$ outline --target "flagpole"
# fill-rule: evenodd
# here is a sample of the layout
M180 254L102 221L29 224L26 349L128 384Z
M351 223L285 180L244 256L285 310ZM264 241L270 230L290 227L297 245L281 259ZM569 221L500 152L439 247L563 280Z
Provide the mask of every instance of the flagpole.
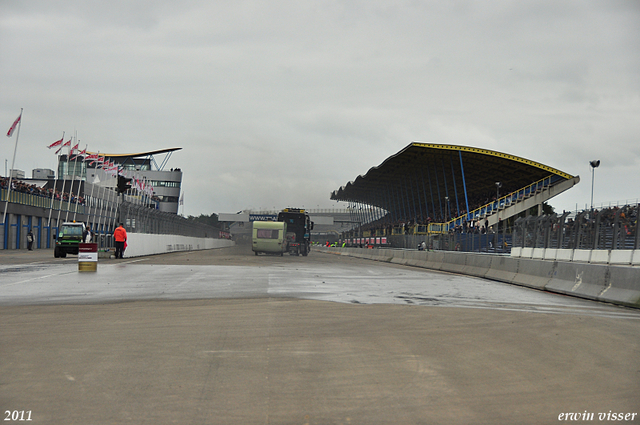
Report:
M61 192L60 205L58 212L57 221L57 225L59 228L60 222L60 218L61 212L64 202L64 192L66 185L66 175L63 169L63 184ZM64 143L62 146L57 152L61 151L65 145ZM68 168L68 163L69 158L67 156L67 170ZM71 146L71 138L69 142L69 146ZM60 156L59 158L59 164L60 162Z
M69 194L68 199L67 209L65 217L65 221L68 221L69 214L72 195L73 185L73 180L74 182L73 176L70 172L70 159L73 149L73 141L69 146L69 151L67 158L67 174L69 175L70 179L70 190ZM74 131L74 138L76 145L77 143L77 131Z
M14 168L17 149L22 120L21 121L21 117L23 112L23 108L22 107L20 112L17 131L11 168L9 172L9 180L7 190L7 195L3 217L3 221L2 222L5 226L5 233L7 230L6 221L7 209L9 202L12 183L12 172Z
M80 177L78 181L77 193L76 198L74 211L73 220L75 223L78 207L80 188L82 180L82 172L80 172ZM74 177L77 171L77 159L79 155L79 142L80 141L76 140L76 146L78 146L78 152L74 158ZM85 150L86 152L86 147Z
M95 226L96 226L95 230L99 236L100 234L100 225L102 214L102 210L104 207L104 192L102 195L100 194L101 184L103 180L100 175L98 170L102 171L98 164L96 164L96 176L98 176L99 181L98 192L96 202L96 206L94 212L94 217L93 221ZM99 150L97 155L99 160ZM94 179L94 185L96 184ZM96 163L98 162L96 158ZM91 163L88 164L91 165Z
M99 226L100 224L100 220L98 216L99 209L101 208L103 203L102 201L103 199L100 194L100 185L98 189L97 199L93 200L95 204L94 217L93 221L94 225L94 230L99 236L100 232ZM100 165L96 163L95 172L98 177L100 183L102 183L102 179L100 179L98 171L102 169L97 167ZM99 162L95 159L87 165L89 165L93 162ZM92 182L93 186L96 186L95 179ZM97 155L99 159L99 150ZM88 157L84 159L86 160ZM98 223L96 226L96 222Z
M47 227L49 228L49 231L51 231L50 225L52 212L54 203L55 193L56 189L55 180L55 174L54 177L52 192L51 202L49 214ZM63 130L63 135L61 141L62 142L63 142L65 133Z
M107 211L108 200L104 198L106 198L106 186L107 182L106 178L106 174L104 170L104 160L100 163L100 155L98 152L98 156L97 163L98 161L97 167L99 166L100 172L102 175L101 185L102 189L102 195L99 195L102 202L101 203L100 215L98 218L98 224L99 228L102 224L102 232L106 235L107 232L104 230L105 225L103 222L103 218L106 217Z
M116 179L116 185L114 190L110 191L109 197L110 199L113 191L114 199L110 204L110 212L111 216L109 219L109 223L108 228L115 229L117 214L118 214L120 205L118 203L117 182L117 178L118 172L116 167L115 175L110 173L110 177ZM109 171L113 173L113 170Z
M71 180L71 187L69 190L69 196L67 196L67 212L64 216L64 221L69 221L69 211L71 208L71 198L73 187L73 180L70 169L69 165L71 164L71 148L73 145L73 141L69 146L69 152L67 155L67 175L69 176L69 180ZM78 132L74 130L74 136L72 140L78 136Z
M87 214L87 225L91 220L91 204L94 202L93 197L94 183L92 180L92 186L89 198L89 206ZM85 150L85 155L83 158L83 163L87 163L86 162L86 151L89 145L86 145ZM85 182L88 181L88 177L86 175ZM87 169L86 164L84 166L85 170L87 170ZM95 229L96 228L92 229L95 234ZM85 197L85 204L87 200ZM95 228L95 224L94 222L94 226ZM87 174L89 173L86 171Z
M108 176L105 170L105 157L102 157L102 161L100 161L100 156L98 153L98 161L101 172L103 176L102 182L102 193L101 197L102 201L101 215L98 219L99 225L102 224L102 231L106 237L107 233L106 227L107 225L107 218L108 208L111 208L110 201L110 191L107 197Z

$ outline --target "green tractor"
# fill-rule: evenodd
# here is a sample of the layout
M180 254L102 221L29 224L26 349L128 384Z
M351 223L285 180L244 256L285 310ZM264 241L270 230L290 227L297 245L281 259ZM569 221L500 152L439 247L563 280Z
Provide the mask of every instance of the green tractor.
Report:
M53 235L55 239L54 258L65 258L68 253L77 255L79 251L79 245L83 240L86 233L86 228L84 223L69 222L65 222L60 227L57 235Z

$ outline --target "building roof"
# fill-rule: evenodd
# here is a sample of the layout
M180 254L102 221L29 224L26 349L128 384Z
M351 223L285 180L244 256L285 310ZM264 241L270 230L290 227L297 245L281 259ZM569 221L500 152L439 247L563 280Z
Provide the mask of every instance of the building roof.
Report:
M434 211L447 197L460 210L467 209L465 204L468 200L470 208L474 205L496 196L496 181L501 183L499 190L501 195L517 190L539 180L552 176L555 181L568 180L574 178L570 174L535 161L500 152L474 147L413 142L396 154L388 158L379 165L368 170L365 176L361 175L332 193L331 199L377 206L388 210L404 208L419 211Z
M164 149L144 152L123 154L113 154L102 152L87 152L90 154L99 154L102 156L113 158L131 158L147 156L166 153L170 153L181 149L183 148L167 148L169 149Z

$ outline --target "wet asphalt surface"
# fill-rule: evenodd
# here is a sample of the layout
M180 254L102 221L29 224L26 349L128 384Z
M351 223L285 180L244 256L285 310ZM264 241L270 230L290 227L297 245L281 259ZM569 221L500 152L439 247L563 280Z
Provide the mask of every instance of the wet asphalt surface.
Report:
M307 257L254 256L246 246L234 248L123 259L100 259L97 272L78 272L77 258L54 259L51 251L0 252L0 411L30 411L33 424L193 423L232 424L389 424L536 424L557 423L560 413L640 412L640 311L465 276L314 252Z
M467 276L333 255L312 251L309 256L284 256L254 255L248 246L237 246L233 248L178 253L121 259L99 259L97 272L79 272L77 257L72 255L64 259L53 259L49 251L24 251L0 255L0 305L58 304L63 303L98 303L143 300L168 300L278 297L329 301L358 304L397 304L497 309L566 314L589 314L640 319L640 311Z

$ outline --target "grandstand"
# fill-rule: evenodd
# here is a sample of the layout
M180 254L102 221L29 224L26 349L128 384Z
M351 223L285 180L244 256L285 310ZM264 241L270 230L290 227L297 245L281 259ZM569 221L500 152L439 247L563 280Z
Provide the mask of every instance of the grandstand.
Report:
M166 171L165 167L174 152L183 148L168 148L158 150L123 154L90 152L86 154L98 156L117 165L119 170L124 170L126 177L132 177L140 181L144 181L146 185L153 188L153 195L156 207L159 211L177 214L179 207L179 198L181 191L182 171L176 167ZM87 182L104 186L106 184L115 185L115 180L104 169L101 162L97 161L69 160L69 155L59 155L58 179L82 180ZM165 155L159 163L155 158L160 155Z
M373 236L399 234L417 234L442 233L472 228L482 228L486 230L500 222L537 206L541 215L543 202L569 189L579 182L579 178L546 165L509 154L473 147L413 142L396 154L331 194L331 200L348 202L363 230L369 232Z

